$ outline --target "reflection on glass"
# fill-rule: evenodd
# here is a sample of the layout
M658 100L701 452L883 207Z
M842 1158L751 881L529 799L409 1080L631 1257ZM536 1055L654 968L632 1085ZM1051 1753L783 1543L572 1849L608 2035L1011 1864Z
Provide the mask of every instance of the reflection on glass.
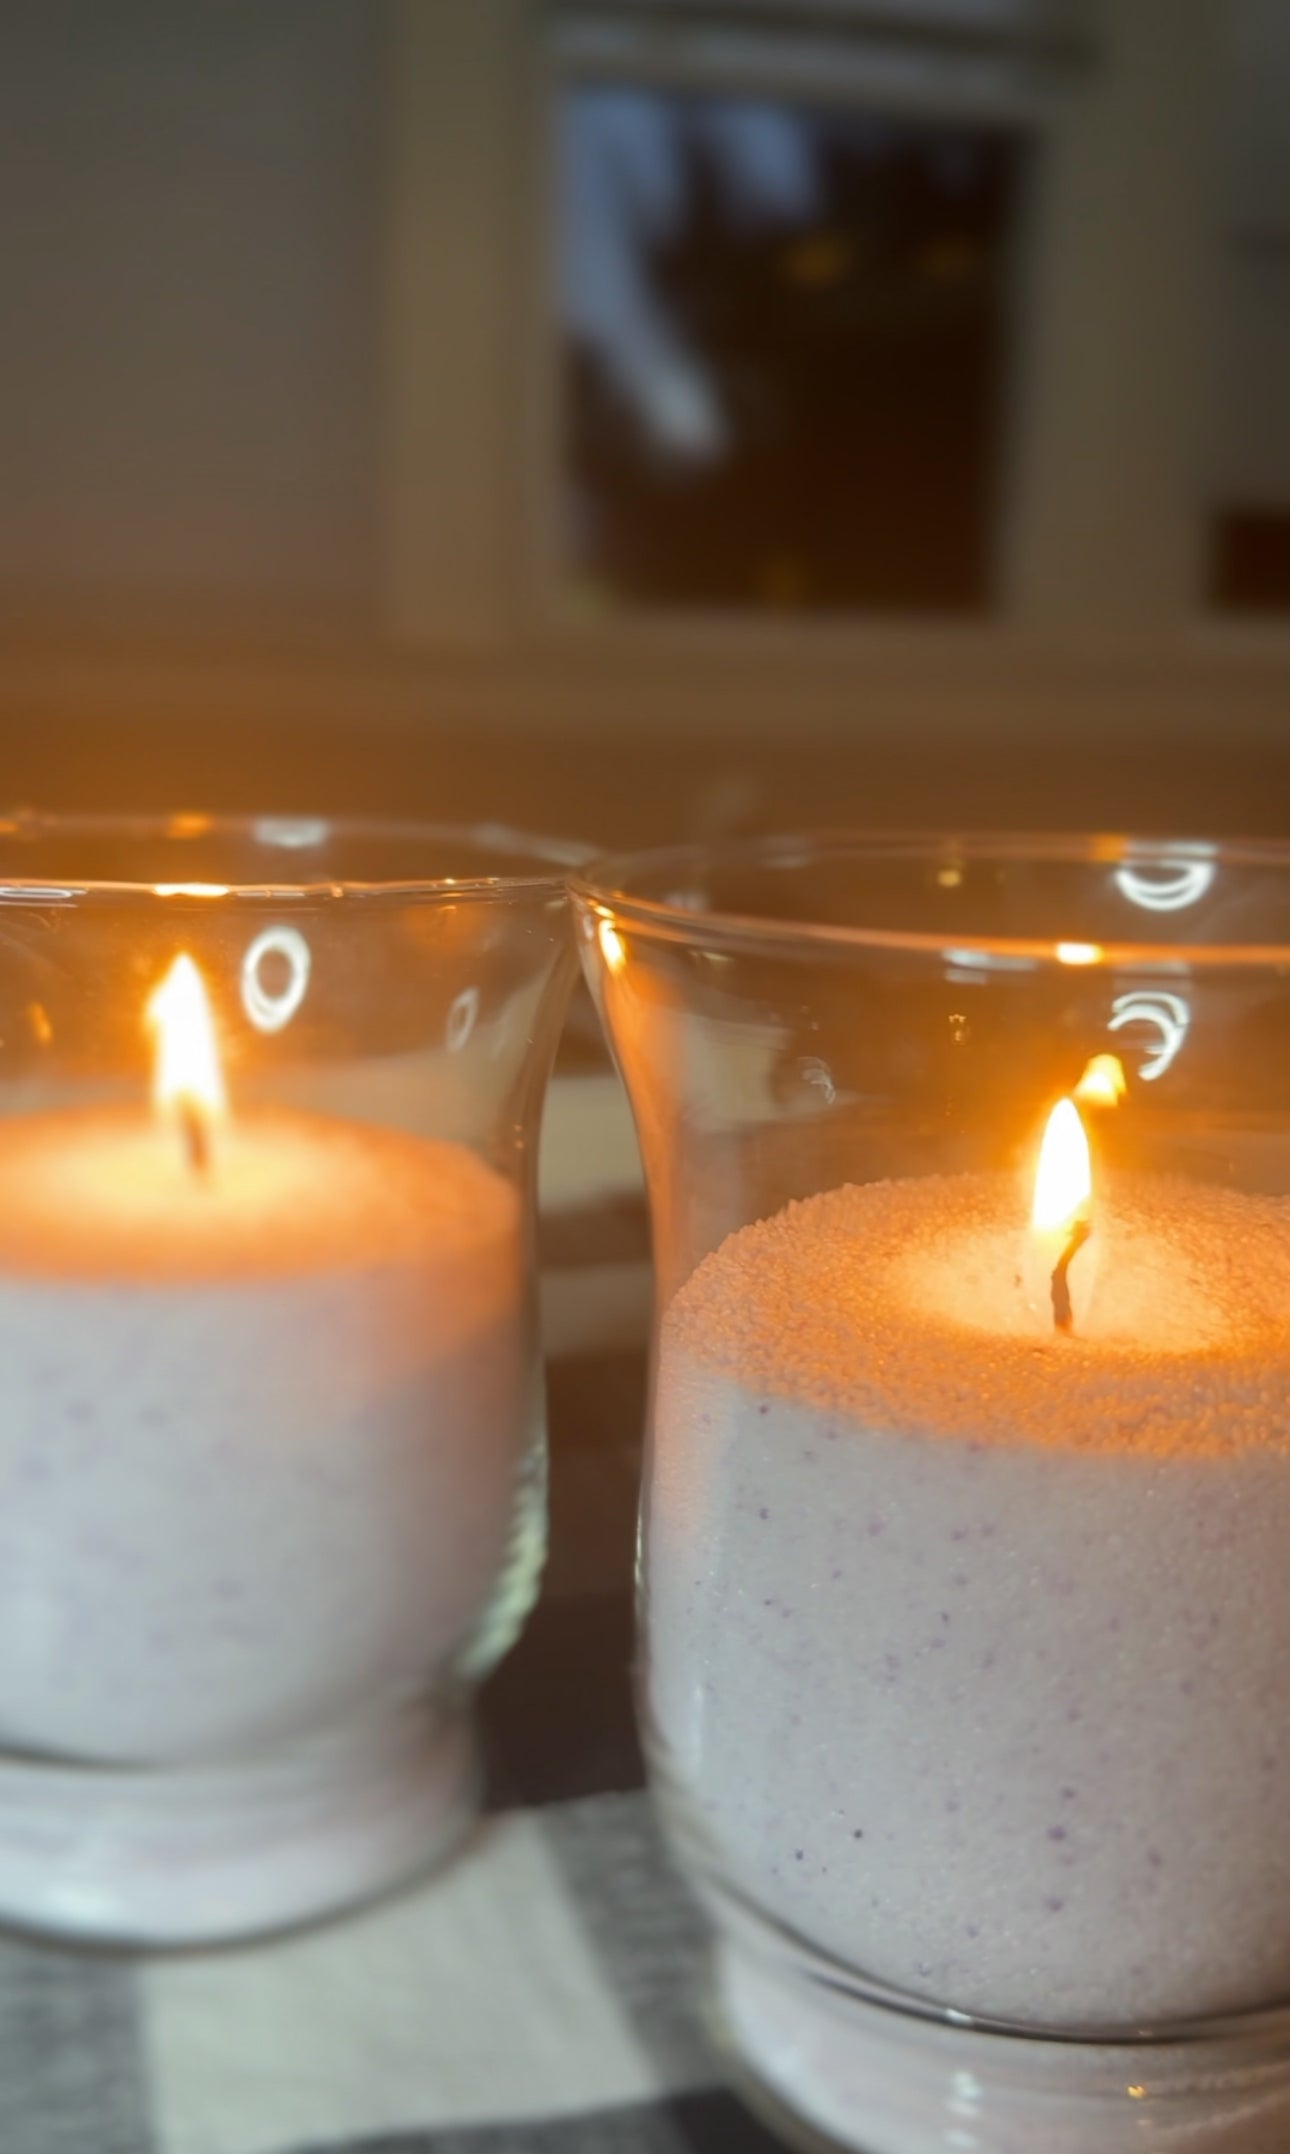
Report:
M1035 970L1036 961L1029 957L969 948L948 948L944 954L947 966L946 979L950 982L966 982L991 972L1021 972Z
M1146 1054L1138 1069L1138 1076L1144 1081L1153 1081L1163 1075L1175 1060L1183 1045L1190 1021L1190 1005L1181 995L1163 991L1132 991L1114 999L1108 1030L1118 1032L1131 1025L1142 1024L1155 1030L1159 1043Z
M245 952L241 970L241 992L244 1009L253 1026L270 1035L284 1029L300 1008L307 990L312 962L309 944L303 934L293 927L284 925L269 927L256 936ZM277 977L266 982L265 963Z
M1181 910L1199 901L1208 891L1214 881L1215 869L1211 861L1204 859L1180 860L1147 866L1126 864L1116 869L1114 877L1118 889L1127 900L1147 910L1161 912Z
M274 845L293 850L316 847L325 843L329 835L329 825L326 820L317 818L261 817L254 824L254 834L258 844Z
M478 1017L480 1002L479 987L471 985L462 990L454 999L449 1009L446 1030L447 1049L454 1053L460 1052L469 1041Z
M946 123L656 89L582 86L565 93L561 111L562 300L564 335L564 547L571 584L587 603L795 609L978 608L990 602L1012 240L1026 148L1019 134L977 121Z

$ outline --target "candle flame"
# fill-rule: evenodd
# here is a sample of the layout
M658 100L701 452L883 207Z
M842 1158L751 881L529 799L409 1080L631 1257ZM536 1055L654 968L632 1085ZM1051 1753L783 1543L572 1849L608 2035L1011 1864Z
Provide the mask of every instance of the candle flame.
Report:
M204 1127L224 1112L226 1101L211 1011L200 973L190 957L181 953L147 1002L146 1018L157 1039L152 1098L158 1110L200 1120Z
M598 933L601 950L609 970L614 973L621 971L626 962L626 949L620 936L609 922L602 919L599 924Z
M1086 1210L1091 1194L1091 1163L1087 1137L1076 1104L1067 1096L1056 1103L1048 1119L1037 1166L1031 1224L1041 1232L1060 1232L1072 1226Z
M1098 1105L1115 1106L1128 1089L1121 1061L1114 1054L1102 1053L1090 1059L1072 1095L1076 1100Z

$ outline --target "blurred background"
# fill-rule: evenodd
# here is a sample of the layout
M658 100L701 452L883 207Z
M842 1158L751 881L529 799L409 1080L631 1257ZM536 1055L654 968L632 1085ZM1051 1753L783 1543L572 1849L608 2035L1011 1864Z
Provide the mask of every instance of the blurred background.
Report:
M156 0L35 0L0 10L0 795L5 805L294 808L500 818L614 844L798 823L1020 824L1290 833L1290 18L1285 0L160 0Z

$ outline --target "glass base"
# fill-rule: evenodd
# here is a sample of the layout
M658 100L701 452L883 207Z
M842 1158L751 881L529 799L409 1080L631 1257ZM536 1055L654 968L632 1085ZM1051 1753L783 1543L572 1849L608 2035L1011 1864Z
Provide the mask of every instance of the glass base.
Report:
M886 2008L825 1984L787 1960L781 1965L725 1942L717 1949L712 2006L715 2028L737 2086L779 2131L818 2154L837 2148L852 2154L1090 2154L1273 2154L1290 2145L1290 2026L1285 2015L1264 2015L1249 2033L1112 2043L1008 2035Z
M473 1732L467 1717L442 1719L425 1710L253 1759L207 1767L138 1770L80 1767L0 1756L0 1925L89 1946L181 1947L229 1942L318 1920L377 1894L452 1852L476 1813L479 1778Z

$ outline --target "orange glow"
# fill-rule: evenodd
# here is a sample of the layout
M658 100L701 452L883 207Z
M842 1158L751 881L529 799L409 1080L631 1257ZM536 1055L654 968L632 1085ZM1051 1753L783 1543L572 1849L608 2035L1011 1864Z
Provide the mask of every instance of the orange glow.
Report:
M609 922L602 919L599 925L598 934L601 950L609 970L614 973L621 971L626 961L626 951L621 938Z
M1101 946L1093 943L1075 942L1061 942L1056 945L1055 953L1059 962L1069 966L1086 966L1093 965L1101 961L1103 954Z
M1087 1137L1078 1110L1070 1097L1059 1100L1048 1118L1037 1166L1031 1222L1038 1231L1047 1233L1064 1232L1086 1212L1091 1195L1091 1163Z
M229 895L229 886L199 882L155 884L155 894L161 897L186 896L205 898L219 898Z
M146 1010L147 1020L157 1039L152 1098L158 1110L209 1123L225 1111L226 1101L211 1011L201 976L190 957L181 953L150 998Z
M1093 1057L1087 1065L1073 1093L1075 1100L1100 1105L1115 1106L1125 1094L1127 1086L1121 1062L1114 1054L1104 1053Z

